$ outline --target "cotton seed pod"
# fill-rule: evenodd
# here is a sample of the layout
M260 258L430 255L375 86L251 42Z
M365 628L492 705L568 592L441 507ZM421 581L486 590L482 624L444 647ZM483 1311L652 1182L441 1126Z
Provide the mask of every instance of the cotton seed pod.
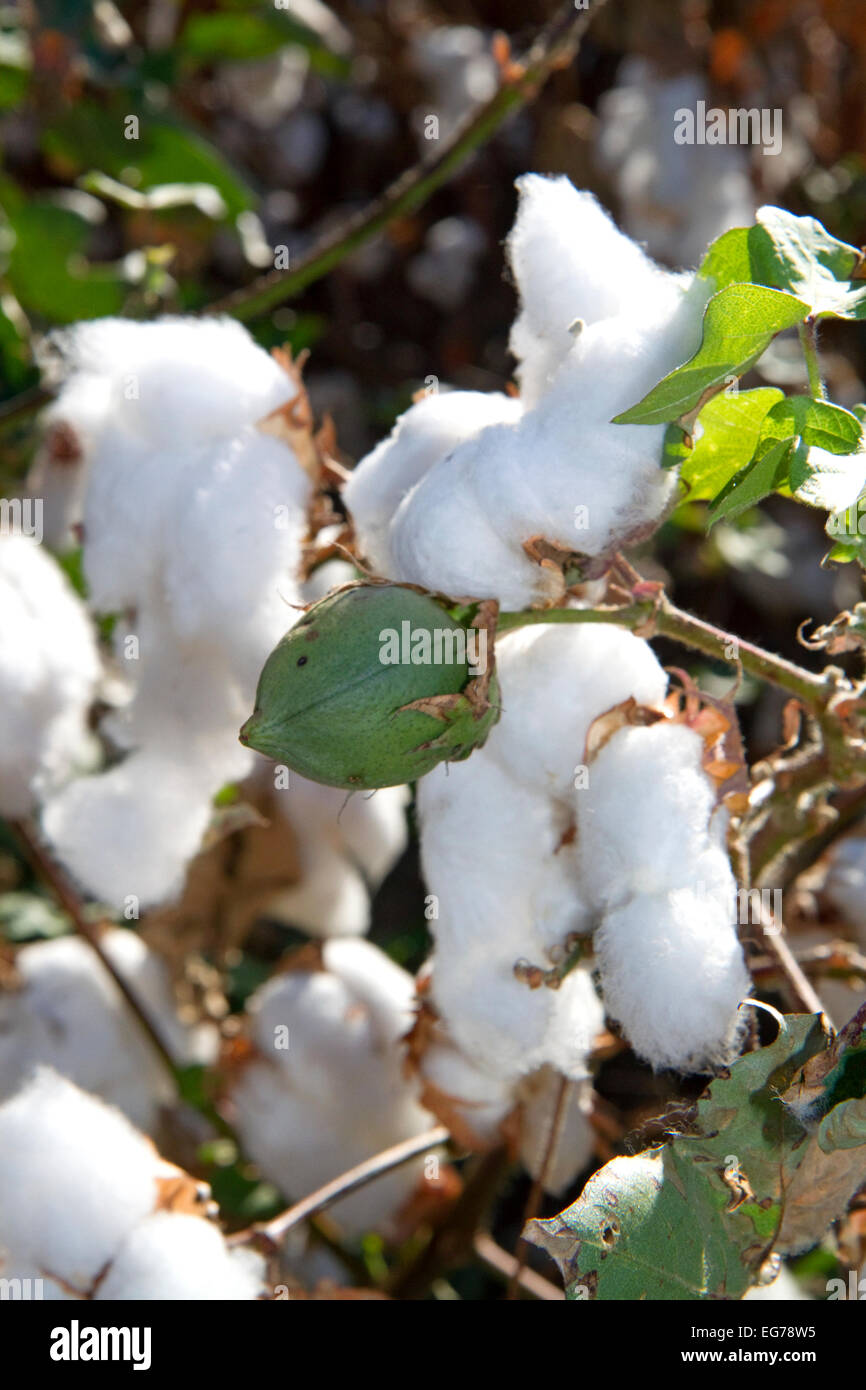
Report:
M254 713L241 729L240 741L312 780L349 789L369 789L403 784L421 777L441 761L465 758L484 741L498 714L498 690L492 668L495 605L480 604L471 624L459 621L431 597L399 584L350 584L314 604L271 653L260 676Z

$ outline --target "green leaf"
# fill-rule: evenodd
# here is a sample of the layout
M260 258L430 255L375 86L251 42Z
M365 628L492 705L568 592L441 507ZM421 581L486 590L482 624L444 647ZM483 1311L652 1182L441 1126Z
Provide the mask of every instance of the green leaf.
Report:
M716 293L710 300L705 311L701 346L690 360L667 375L638 404L616 417L614 423L655 424L676 420L699 408L701 402L744 373L755 363L777 333L798 323L807 315L808 307L804 302L780 291L749 284L732 284Z
M785 1195L801 1162L808 1131L781 1099L813 1057L826 1053L828 1039L818 1016L789 1016L774 1043L738 1059L726 1074L714 1081L700 1099L690 1131L642 1155L614 1159L593 1176L576 1202L553 1219L529 1222L524 1235L548 1251L560 1265L569 1300L604 1299L691 1300L740 1298L755 1281L759 1268L773 1248L784 1214Z
M725 392L719 393L704 405L699 418L699 433L692 448L682 450L680 476L689 487L688 502L706 500L716 496L735 474L750 462L758 444L762 423L772 407L785 399L779 388L763 387L730 395ZM670 432L678 431L678 427L671 426Z
M797 446L796 436L778 440L766 440L758 445L758 449L752 460L723 487L721 491L712 501L709 513L710 527L723 518L730 519L749 509L771 494L788 479L790 459Z
M11 891L0 895L0 937L15 943L41 939L49 939L68 933L71 925L67 915L46 899L36 894L22 891Z
M120 313L128 290L120 267L116 265L95 265L85 260L84 251L90 232L87 222L76 213L49 201L33 201L9 214L9 223L15 239L9 255L8 282L25 310L38 313L56 324Z
M225 204L226 216L233 218L254 205L254 194L213 145L191 129L145 108L141 111L138 139L124 137L129 110L128 100L114 103L109 109L85 102L64 112L62 121L46 125L42 139L43 150L52 168L68 180L97 170L144 193L165 184L207 185L216 190Z
M778 439L797 433L805 443L835 454L848 455L860 449L863 443L861 423L854 414L836 405L804 395L794 395L784 399L772 407L764 424L764 434L773 433Z
M797 217L782 209L765 205L756 214L757 227L752 231L752 243L762 247L762 260L767 268L768 282L799 297L809 304L812 316L830 314L843 317L857 317L856 307L861 297L866 295L866 286L851 285L850 278L861 257L857 249L832 237L818 220L810 217Z

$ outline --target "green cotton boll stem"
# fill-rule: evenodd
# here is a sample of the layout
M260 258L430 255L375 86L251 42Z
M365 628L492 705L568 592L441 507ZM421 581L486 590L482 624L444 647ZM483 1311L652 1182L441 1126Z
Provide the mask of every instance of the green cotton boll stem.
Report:
M436 600L403 585L351 583L313 605L272 651L261 673L253 714L240 731L240 741L311 780L348 789L370 789L403 784L418 779L442 761L463 759L484 741L498 714L498 693L485 629L455 620Z

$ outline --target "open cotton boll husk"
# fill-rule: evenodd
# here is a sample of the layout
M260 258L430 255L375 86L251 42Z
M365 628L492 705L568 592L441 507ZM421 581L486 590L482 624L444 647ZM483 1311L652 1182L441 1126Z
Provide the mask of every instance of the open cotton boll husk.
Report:
M3 710L4 729L0 749L0 813L14 818L29 814L39 796L60 783L95 754L85 721L102 673L95 635L86 611L55 561L31 538L0 535L0 704Z

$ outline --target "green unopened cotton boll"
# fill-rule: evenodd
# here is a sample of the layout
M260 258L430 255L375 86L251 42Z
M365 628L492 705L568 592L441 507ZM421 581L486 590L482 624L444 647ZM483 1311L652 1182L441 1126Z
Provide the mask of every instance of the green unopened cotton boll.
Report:
M350 584L314 604L271 653L261 673L253 715L242 727L240 741L314 781L354 790L403 784L418 779L443 760L463 759L484 741L498 714L498 690L493 674L492 644L478 614L475 627L459 622L432 598L402 585Z

